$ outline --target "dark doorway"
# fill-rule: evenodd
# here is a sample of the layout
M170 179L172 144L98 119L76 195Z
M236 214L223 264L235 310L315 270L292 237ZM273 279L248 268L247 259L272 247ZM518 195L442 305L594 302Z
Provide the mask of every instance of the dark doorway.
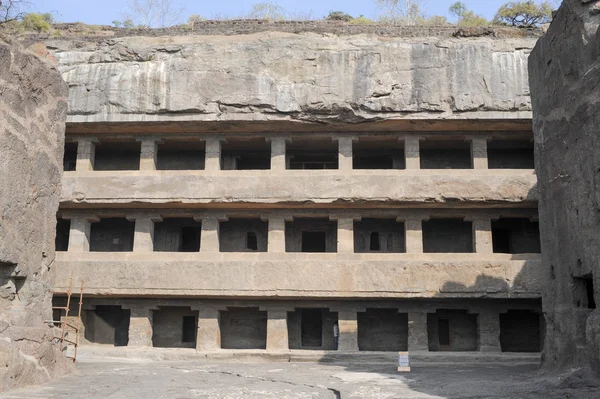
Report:
M201 232L200 228L194 227L182 227L182 231L181 252L198 252L200 248L200 236Z
M85 321L85 338L90 342L102 344L111 344L115 346L126 346L128 343L128 337L130 317L130 311L126 309L122 309L121 306L107 305L98 305L94 311L87 311Z
M182 343L195 343L196 337L196 316L183 316L182 327Z
M326 252L326 231L316 231L318 232L310 231L302 231L302 252Z
M500 315L500 340L502 352L540 352L541 348L541 330L540 315L532 311L524 310L509 310L508 312Z
M492 239L493 245L493 253L511 253L511 248L510 241L511 235L509 230L505 229L493 229Z
M322 347L322 313L321 309L303 309L301 312L301 343L303 347Z
M449 346L450 344L450 324L449 319L438 319L438 337L439 345L442 346Z
M258 248L257 236L255 232L247 232L246 247L249 250L256 251Z

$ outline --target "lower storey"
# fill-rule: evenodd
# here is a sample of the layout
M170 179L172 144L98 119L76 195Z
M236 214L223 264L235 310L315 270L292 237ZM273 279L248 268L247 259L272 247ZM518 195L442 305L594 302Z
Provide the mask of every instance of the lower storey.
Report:
M545 329L540 300L510 299L503 300L477 299L436 299L381 301L362 301L267 300L261 301L226 300L103 298L84 298L82 342L126 346L185 347L205 351L213 351L221 349L262 349L270 351L286 351L292 349L356 351L449 351L523 352L540 352ZM55 304L64 306L66 298L54 297ZM55 320L62 316L56 313Z

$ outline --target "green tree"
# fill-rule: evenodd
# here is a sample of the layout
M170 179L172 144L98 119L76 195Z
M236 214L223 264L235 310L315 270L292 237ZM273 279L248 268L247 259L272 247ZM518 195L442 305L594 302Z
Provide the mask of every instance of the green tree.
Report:
M37 13L29 13L24 15L21 22L23 27L25 31L30 31L45 32L50 30L53 19L52 15L48 13L43 14Z
M282 20L286 20L286 13L284 8L279 5L274 3L270 1L266 1L268 2L254 3L248 17L252 19Z
M464 26L469 27L490 25L488 20L481 16L476 14L471 10L469 10L465 4L461 2L456 2L449 7L449 12L457 17L457 22L459 26Z
M325 19L327 20L334 21L344 21L348 22L354 19L352 16L342 11L330 11L328 15Z
M512 1L505 4L500 7L495 17L494 22L521 27L530 27L550 22L552 19L552 6L549 1L544 1L538 5L532 0L525 1Z

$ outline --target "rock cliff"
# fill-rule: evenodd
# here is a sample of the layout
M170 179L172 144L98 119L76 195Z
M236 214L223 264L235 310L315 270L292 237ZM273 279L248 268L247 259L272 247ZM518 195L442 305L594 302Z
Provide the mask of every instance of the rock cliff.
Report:
M52 319L51 304L53 283L52 271L56 217L59 201L66 112L67 88L56 69L36 55L0 40L0 294L0 391L27 384L43 382L70 369L68 362L53 342L53 329L42 321Z
M543 306L547 324L547 332L543 358L545 365L558 368L592 366L597 376L600 371L600 309L595 307L600 301L600 142L600 35L598 29L600 22L600 1L565 0L559 10L546 35L537 44L530 58L529 67L533 106L536 162L540 200L539 204L544 272Z
M526 59L537 38L510 38L386 37L363 34L351 36L310 33L263 32L249 35L225 36L196 35L151 37L139 36L103 39L66 39L45 41L58 61L61 74L70 86L68 122L221 121L296 121L328 123L373 121L387 119L474 119L526 119L531 117Z

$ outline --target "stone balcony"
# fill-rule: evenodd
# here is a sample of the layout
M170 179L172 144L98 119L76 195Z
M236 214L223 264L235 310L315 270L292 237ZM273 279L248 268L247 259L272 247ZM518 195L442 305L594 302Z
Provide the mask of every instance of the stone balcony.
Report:
M424 254L396 253L392 254L314 253L223 253L216 252L186 253L57 252L55 294L65 294L70 276L76 281L85 280L85 294L106 296L193 297L268 298L443 298L540 298L541 255L535 254L428 253Z
M103 204L113 204L117 206L130 203L155 205L166 204L193 204L205 206L217 203L272 204L323 204L331 206L346 204L350 202L381 206L381 204L424 207L465 203L471 205L479 203L488 207L496 205L504 207L535 207L537 202L536 177L534 170L506 169L479 169L475 170L288 170L278 171L267 170L225 171L95 171L65 172L61 198L62 208Z

